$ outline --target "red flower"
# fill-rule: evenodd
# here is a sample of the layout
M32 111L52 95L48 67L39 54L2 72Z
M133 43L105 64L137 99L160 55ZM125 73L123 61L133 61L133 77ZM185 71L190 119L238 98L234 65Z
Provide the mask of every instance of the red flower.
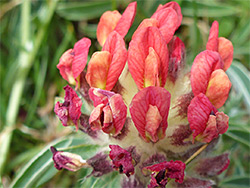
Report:
M54 111L61 121L64 127L65 126L70 126L73 124L75 125L77 130L78 130L78 120L80 119L81 113L81 108L82 104L81 100L78 96L76 92L69 86L68 85L64 87L65 93L64 103L57 102L55 106Z
M114 166L114 168L119 169L120 173L125 173L127 176L128 177L133 174L134 174L134 162L131 153L117 145L109 145L109 146L111 150L109 154L110 159L111 159Z
M163 139L165 136L165 132L168 125L167 121L170 104L170 99L171 95L166 89L159 87L155 87L151 86L143 89L134 96L130 105L130 113L133 121L141 137L147 142L151 141L156 143L159 139Z
M61 76L71 84L74 85L78 83L79 77L79 76L86 66L89 48L91 44L91 43L90 39L86 38L83 38L80 40L75 44L73 49L70 49L65 52L61 57L58 65L57 66L57 67L60 71Z
M192 90L195 96L199 95L201 93L205 94L209 99L212 104L217 108L220 108L224 104L228 97L229 92L231 87L231 83L228 77L224 71L222 70L223 66L223 62L219 54L220 53L218 53L214 51L206 50L197 55L192 66L191 71L191 76L190 78L191 82Z
M123 127L126 120L127 110L127 108L123 101L121 95L111 92L99 89L90 88L89 93L89 95L91 99L94 103L95 108L92 112L89 119L89 123L90 125L93 130L98 130L102 129L104 133L111 134L116 137L121 131Z
M109 36L103 47L101 52L95 52L92 56L89 62L88 68L87 70L86 79L88 83L91 87L94 87L107 90L111 90L114 86L118 79L125 65L127 58L127 51L125 47L125 43L122 37L115 31L113 31Z
M229 119L227 115L226 115L222 112L218 112L217 110L211 103L205 95L201 93L193 98L188 108L188 119L190 126L191 129L193 133L193 139L196 139L195 138L200 141L208 143L219 136L219 134L222 134L226 132L228 128L228 121Z
M168 64L169 58L167 45L158 28L154 27L148 27L139 31L137 34L132 40L129 45L128 56L128 62L129 70L139 89L143 89L144 87L153 86L164 86L166 82L167 75L168 69Z
M168 162L166 161L156 164L149 166L143 168L142 171L146 176L149 170L150 173L151 171L151 180L149 186L148 184L148 188L165 187L168 182L168 178L175 179L175 182L182 183L184 179L184 172L186 165L181 161L174 161L172 160Z
M113 31L115 31L120 34L122 38L124 38L132 24L133 23L136 12L137 2L133 2L129 4L122 15L117 11L106 11L101 17L97 27L97 39L101 46L103 46L109 34Z

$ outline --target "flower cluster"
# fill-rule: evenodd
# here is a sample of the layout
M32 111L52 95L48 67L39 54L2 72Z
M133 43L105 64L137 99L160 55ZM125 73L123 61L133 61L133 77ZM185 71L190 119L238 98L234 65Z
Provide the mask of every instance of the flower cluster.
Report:
M181 9L177 2L170 2L164 5L160 5L151 17L143 20L134 33L127 50L124 39L133 22L136 12L136 2L131 2L122 15L117 11L107 11L101 17L97 29L97 40L102 47L102 51L94 52L88 63L87 71L84 70L87 63L88 52L91 42L88 38L84 38L77 42L74 47L63 54L57 66L62 76L74 89L69 86L65 87L65 99L63 103L57 102L54 110L64 126L75 126L88 135L95 141L102 141L105 149L86 161L76 154L71 154L51 148L56 169L66 168L73 171L83 168L93 168L91 175L97 177L116 170L126 175L122 183L123 187L144 187L148 185L149 188L164 187L168 184L173 187L209 187L215 183L208 178L218 175L228 167L229 161L227 153L217 156L209 156L205 158L197 158L190 164L188 163L202 151L206 153L210 152L217 143L219 135L225 133L228 127L228 116L217 110L226 102L231 87L231 83L225 72L233 61L233 47L230 41L222 37L218 37L219 26L217 21L213 22L209 35L206 50L198 54L194 60L191 70L185 69L185 46L181 39L175 35L175 31L180 27L182 19ZM84 103L91 112L82 113L81 108ZM186 165L191 165L190 171L186 170Z

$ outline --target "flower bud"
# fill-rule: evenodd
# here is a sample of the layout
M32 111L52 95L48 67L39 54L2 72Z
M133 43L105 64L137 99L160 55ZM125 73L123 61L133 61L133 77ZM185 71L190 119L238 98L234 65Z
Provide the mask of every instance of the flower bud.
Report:
M52 145L51 148L50 148L53 154L53 158L55 169L56 167L59 171L60 170L63 168L64 168L71 171L77 171L82 168L91 167L87 164L86 160L83 160L79 155L72 153L60 151L57 151Z

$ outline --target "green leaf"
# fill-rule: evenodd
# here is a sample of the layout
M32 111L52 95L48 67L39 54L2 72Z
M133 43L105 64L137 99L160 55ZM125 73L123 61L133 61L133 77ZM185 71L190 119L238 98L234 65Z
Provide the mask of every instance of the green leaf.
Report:
M99 147L100 146L88 144L86 139L85 141L83 138L76 138L76 136L72 137L71 135L71 137L67 137L63 139L58 140L49 144L38 154L19 172L17 176L12 183L10 187L34 187L38 186L42 184L50 179L58 172L53 166L52 154L49 148L52 146L56 147L59 150L67 151L76 153L80 155L85 159L87 159L94 155L97 151Z
M238 142L248 147L249 149L250 147L250 134L249 130L246 130L239 127L235 127L231 128L229 124L229 128L228 131L224 134L227 136L233 139L237 142Z
M197 13L196 11L197 16L202 17L214 17L231 16L239 13L241 11L235 7L231 6L227 4L224 4L212 2L210 0L208 1L195 1L197 6ZM185 16L191 16L191 18L194 14L193 2L191 1L185 1L181 4L182 14Z
M111 10L112 6L112 5L111 1L99 1L95 2L60 2L57 8L56 12L61 16L66 19L75 21L79 21L97 18L101 16L105 11L110 10Z
M229 75L229 78L232 83L232 87L233 87L239 92L237 93L242 93L244 98L244 101L249 111L250 109L250 84L249 71L241 64L234 60L231 66L227 71L226 73Z
M250 177L248 176L236 176L232 177L225 179L220 182L220 186L218 187L229 188L236 188L234 187L241 188L249 188L250 182Z
M90 188L107 188L120 187L120 177L121 177L117 171L111 173L101 176L103 177L92 177L85 179L82 181L81 188L89 187Z

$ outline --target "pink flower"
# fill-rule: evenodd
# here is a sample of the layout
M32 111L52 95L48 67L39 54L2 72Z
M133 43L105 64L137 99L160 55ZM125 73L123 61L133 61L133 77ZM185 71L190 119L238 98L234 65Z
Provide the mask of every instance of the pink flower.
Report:
M61 121L64 127L65 126L70 126L73 124L75 125L77 130L78 130L79 119L80 119L81 114L81 110L82 102L80 98L79 98L77 94L71 87L67 85L67 86L64 87L65 93L64 103L57 102L55 106L54 111Z
M215 108L204 94L200 93L200 94L194 97L191 102L188 108L188 119L190 126L191 129L193 133L193 141L196 137L196 139L202 142L208 143L219 136L219 134L222 134L226 132L228 128L228 121L229 119L227 115L226 115L222 112L218 112L216 108Z
M92 56L89 62L88 68L87 70L86 79L88 83L91 87L94 87L107 90L111 90L114 86L118 79L125 65L127 58L127 52L123 38L115 31L113 31L109 36L104 45L101 52L95 52Z
M94 103L95 108L92 112L89 119L89 123L92 129L94 130L98 130L102 129L104 133L110 134L113 136L117 136L121 131L125 123L127 114L127 108L123 101L121 95L111 92L99 89L94 88L90 88L89 93L89 95L91 99Z
M136 36L132 40L129 45L128 56L128 62L129 70L135 82L139 89L143 89L144 87L153 86L164 86L166 82L167 75L168 69L168 64L169 58L167 45L158 28L154 27L147 27L139 31Z
M218 39L219 27L219 23L216 21L214 21L210 30L209 37L206 47L207 50L210 50L215 51L219 53L222 59L224 65L223 66L223 70L226 71L230 66L232 62L233 58L233 46L231 42L227 39L223 37L219 37Z
M207 50L205 50L196 56L191 69L191 75L190 79L191 81L192 90L195 96L199 95L201 93L205 94L213 105L217 108L220 108L224 104L228 97L229 92L231 87L231 83L228 77L224 71L222 70L223 66L223 62L218 52Z
M137 2L134 2L130 3L122 15L117 11L106 11L101 17L99 23L97 27L97 39L101 46L103 46L110 33L113 31L115 31L123 38L124 38L132 24L133 23L136 12Z
M151 141L156 142L161 139L165 138L165 132L168 125L167 121L170 104L170 99L171 95L166 89L159 87L155 87L151 86L143 89L134 96L130 105L130 113L133 121L141 137L147 142Z
M91 43L90 39L86 38L83 38L80 40L75 44L73 49L70 49L65 52L61 57L58 65L57 66L57 67L60 71L61 76L72 85L78 85L79 77L81 73L84 69L86 65L87 61L88 53Z

